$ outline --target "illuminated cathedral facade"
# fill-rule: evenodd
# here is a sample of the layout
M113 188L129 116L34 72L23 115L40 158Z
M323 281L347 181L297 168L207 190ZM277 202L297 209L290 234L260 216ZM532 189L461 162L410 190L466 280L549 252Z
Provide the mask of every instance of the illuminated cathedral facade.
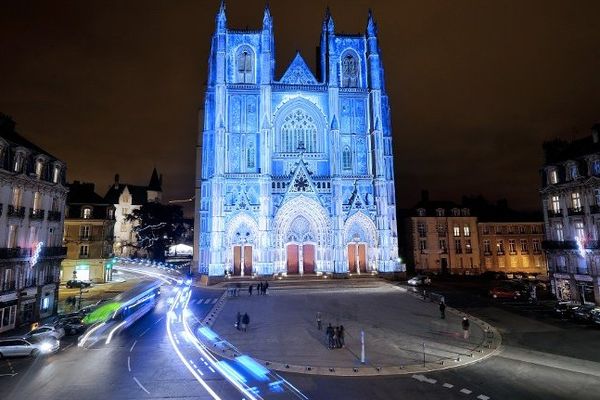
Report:
M228 28L225 8L222 4L216 18L216 30L212 38L204 113L200 174L197 183L196 219L197 260L199 272L210 277L307 274L358 274L403 271L398 254L398 242L390 113L375 22L370 14L364 35L336 34L333 17L327 12L322 28L316 77L298 52L281 78L275 75L275 53L272 18L267 7L264 12L262 28L258 30L237 30Z

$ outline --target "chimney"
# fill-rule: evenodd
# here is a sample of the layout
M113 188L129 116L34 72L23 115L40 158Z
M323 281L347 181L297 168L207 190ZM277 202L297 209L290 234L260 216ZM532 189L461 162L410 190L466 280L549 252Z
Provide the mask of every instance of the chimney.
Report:
M427 190L422 190L421 193L421 201L424 202L428 202L429 200L429 191Z
M114 188L117 189L119 188L119 178L120 178L119 174L115 174L114 179Z
M592 135L593 143L599 143L600 139L600 123L597 123L592 126Z

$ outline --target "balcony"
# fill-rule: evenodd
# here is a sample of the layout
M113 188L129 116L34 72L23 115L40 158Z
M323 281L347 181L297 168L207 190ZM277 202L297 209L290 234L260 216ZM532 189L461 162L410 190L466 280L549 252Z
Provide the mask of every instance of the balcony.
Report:
M573 208L568 208L568 214L569 216L580 215L584 215L584 211L583 207L577 207Z
M40 257L48 258L51 257L66 257L67 251L67 247L64 247L59 246L55 247L42 247L40 255Z
M590 208L590 213L593 214L600 214L600 205L591 205Z
M16 282L14 281L12 282L6 282L1 286L0 287L0 294L2 294L15 291L16 289Z
M9 259L22 258L26 258L31 256L31 249L29 248L21 248L18 247L14 248L0 248L0 259Z
M18 206L8 205L8 216L11 217L23 218L25 214L25 207L21 206L20 207Z
M23 288L26 288L33 287L37 286L37 281L36 279L33 279L25 281Z
M547 210L548 216L549 218L562 217L562 215L563 215L561 210L555 210L549 209Z
M543 249L550 250L564 250L577 249L578 247L576 242L571 240L567 241L543 241L542 244Z
M43 220L44 216L44 210L40 209L30 209L30 214L29 212L30 219L35 220Z
M501 256L505 255L505 252L502 250L498 250L497 253L497 255Z
M484 256L492 256L492 252L489 250L485 250L484 252Z
M60 221L61 219L61 212L59 211L48 211L48 220L51 221Z

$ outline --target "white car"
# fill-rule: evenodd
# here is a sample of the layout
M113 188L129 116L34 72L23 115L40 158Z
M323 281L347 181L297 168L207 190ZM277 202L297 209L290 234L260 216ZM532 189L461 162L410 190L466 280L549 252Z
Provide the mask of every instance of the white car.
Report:
M31 338L9 338L0 340L0 358L6 357L27 356L37 357L38 355L54 353L58 351L60 346L59 340L52 337L33 337Z
M25 335L25 338L41 338L50 336L56 339L60 339L65 336L65 332L62 327L58 327L47 325L41 325L31 331Z
M431 279L427 276L422 275L418 275L408 280L407 284L413 286L430 285L431 283Z

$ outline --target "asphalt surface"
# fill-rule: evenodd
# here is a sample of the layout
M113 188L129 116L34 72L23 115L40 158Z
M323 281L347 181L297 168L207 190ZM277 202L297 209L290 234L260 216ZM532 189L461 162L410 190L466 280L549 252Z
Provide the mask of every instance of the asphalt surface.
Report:
M473 365L424 374L381 378L341 378L281 373L283 377L308 398L313 399L526 399L599 399L600 386L600 329L559 320L548 315L542 307L525 303L494 301L455 289L452 284L434 286L431 290L444 294L449 305L466 311L495 325L503 334L503 349L498 355ZM61 351L53 355L36 359L26 358L0 360L0 399L144 399L151 398L206 399L213 398L198 382L174 351L167 334L167 295L162 295L163 302L153 311L135 323L109 344L87 349L78 348L73 338L63 340ZM243 399L242 395L226 379L203 364L202 356L195 352L192 360L211 389L222 399ZM192 313L200 320L216 304L221 292L211 289L193 288L190 305ZM272 387L262 384L259 396L268 399L301 397L291 395L289 390L267 390ZM174 332L180 338L182 350L192 351L183 334Z

